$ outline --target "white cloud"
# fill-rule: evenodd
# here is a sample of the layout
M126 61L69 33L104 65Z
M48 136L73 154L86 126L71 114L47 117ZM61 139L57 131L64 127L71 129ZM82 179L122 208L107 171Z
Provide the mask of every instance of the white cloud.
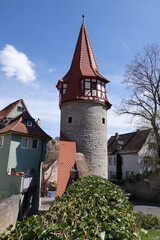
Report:
M10 45L6 45L2 51L0 51L0 64L2 65L1 69L5 74L8 77L15 77L20 81L24 83L29 83L35 80L36 80L36 74L34 70L34 66L35 66L28 58L24 53L18 51L14 46Z
M55 72L55 68L49 68L48 70L50 73Z

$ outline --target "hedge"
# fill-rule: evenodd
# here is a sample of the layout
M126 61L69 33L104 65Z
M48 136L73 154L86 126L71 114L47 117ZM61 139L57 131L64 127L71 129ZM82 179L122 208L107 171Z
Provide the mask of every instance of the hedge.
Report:
M0 239L11 239L9 240L18 239L35 240L39 239L46 240L55 239L81 240L98 239L102 240L109 239L118 240L135 239L139 239L135 222L135 218L133 213L133 209L127 198L120 188L109 181L103 178L95 176L88 176L77 181L68 188L62 196L57 198L53 203L50 209L44 214L33 216L22 222L17 222L16 228L6 236L4 236Z

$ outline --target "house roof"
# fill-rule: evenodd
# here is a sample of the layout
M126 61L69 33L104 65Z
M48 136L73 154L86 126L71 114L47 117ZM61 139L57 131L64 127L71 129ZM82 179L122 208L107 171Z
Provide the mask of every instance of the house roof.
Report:
M92 48L87 31L85 24L82 24L79 35L75 50L70 69L69 70L65 76L61 79L59 81L57 85L57 87L60 91L60 89L62 82L67 83L68 85L66 92L61 103L63 103L69 101L77 100L81 98L79 87L80 87L80 79L85 78L95 78L101 80L106 83L110 82L109 81L109 80L102 76L99 71L94 54ZM106 99L106 104L108 103L111 108L111 104L109 103L107 97Z
M23 113L11 120L9 124L5 127L0 130L0 134L8 133L9 132L25 134L37 137L41 137L43 138L50 139L50 136L48 135L42 130L31 116L28 111L24 111ZM33 122L33 126L27 126L27 120L31 120Z
M24 99L20 99L10 104L0 111L0 118L8 117L8 116L20 102L23 102L23 106L24 105L26 110L28 111L28 110L23 100Z
M149 130L141 130L143 131L138 130L135 132L128 133L119 135L117 140L115 136L111 136L109 140L108 141L108 155L112 155L117 153L116 152L117 141L121 144L123 144L121 150L118 152L121 154L125 154L138 153L142 147L150 133L151 129L147 129Z
M56 197L57 196L61 196L64 192L67 186L70 176L70 171L74 165L76 161L76 144L75 142L61 141L60 140L59 151L58 169L57 187Z

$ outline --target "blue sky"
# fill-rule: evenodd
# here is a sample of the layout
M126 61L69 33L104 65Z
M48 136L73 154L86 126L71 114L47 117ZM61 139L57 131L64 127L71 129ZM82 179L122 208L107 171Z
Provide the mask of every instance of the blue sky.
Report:
M118 117L114 114L114 108L119 105L122 98L129 94L121 83L125 69L125 65L131 61L138 51L142 51L143 47L148 44L155 43L159 43L160 37L160 33L159 29L160 23L160 0L154 0L80 0L82 1L69 0L0 0L0 109L12 102L18 99L23 98L31 114L35 119L40 118L44 130L53 137L59 136L60 114L58 104L58 92L56 86L58 79L64 76L69 69L72 59L82 21L82 14L85 14L85 22L92 46L97 62L101 74L108 78L110 82L107 86L108 98L113 105L112 109L108 111L108 136L112 135L116 132L123 133L131 131L135 129L134 125L129 124L129 120L128 116Z

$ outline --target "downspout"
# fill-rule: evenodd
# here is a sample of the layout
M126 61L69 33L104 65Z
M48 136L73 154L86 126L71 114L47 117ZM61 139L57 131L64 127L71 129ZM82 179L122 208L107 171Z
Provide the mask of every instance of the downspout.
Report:
M39 206L41 206L41 187L42 173L42 167L43 157L43 153L44 149L43 151L44 146L44 142L42 138L42 142L41 155L41 159L39 169Z

